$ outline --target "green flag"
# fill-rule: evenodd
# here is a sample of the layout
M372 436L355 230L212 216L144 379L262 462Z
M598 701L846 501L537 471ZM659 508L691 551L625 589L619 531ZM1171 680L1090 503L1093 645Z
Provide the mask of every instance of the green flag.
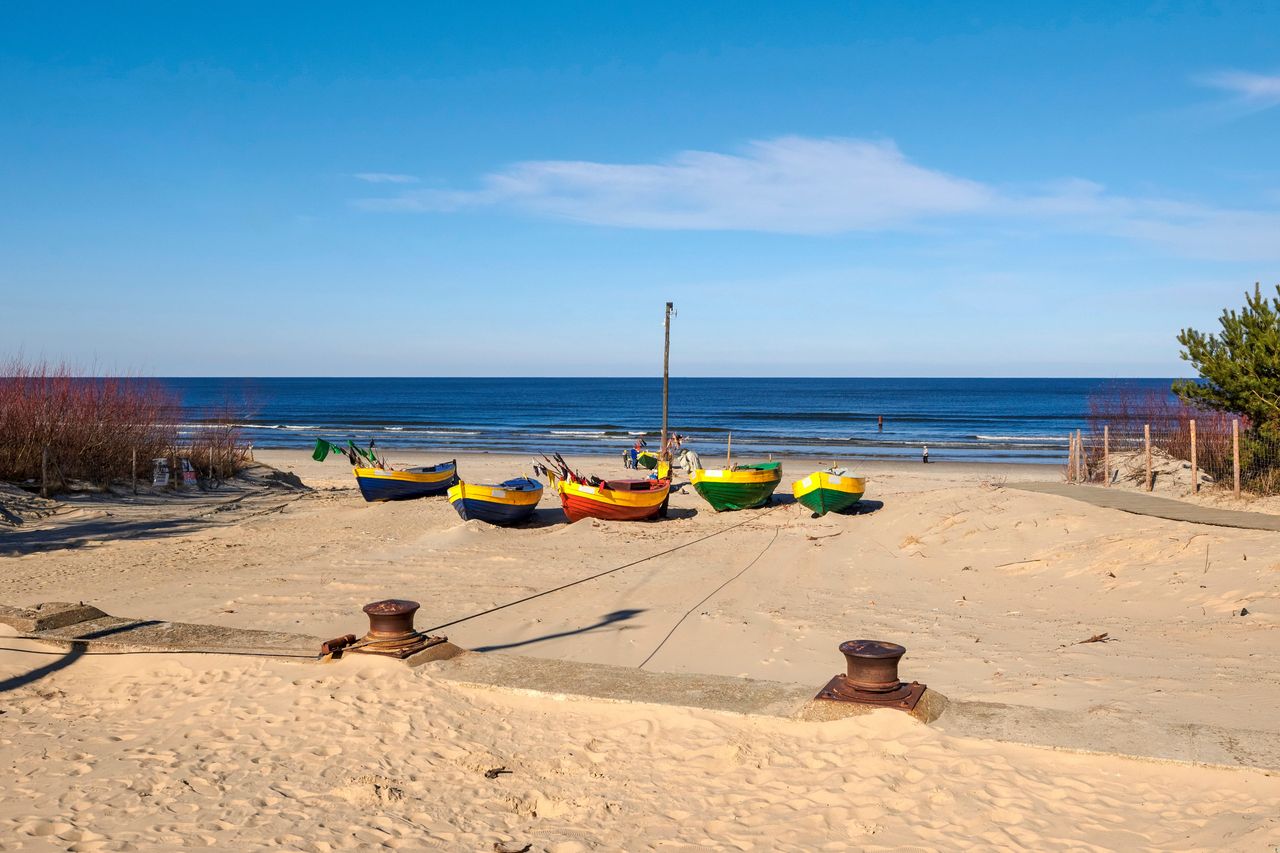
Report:
M313 459L319 462L325 460L329 454L334 448L329 442L322 439L317 439L315 449L313 453Z
M354 452L356 454L368 460L372 463L376 464L376 458L372 452L360 447L354 443L354 441L349 440L348 443Z

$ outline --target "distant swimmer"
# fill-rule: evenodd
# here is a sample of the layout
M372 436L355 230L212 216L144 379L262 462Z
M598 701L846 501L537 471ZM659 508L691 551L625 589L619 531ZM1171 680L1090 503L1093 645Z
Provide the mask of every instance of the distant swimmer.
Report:
M882 415L878 417L878 430L883 432L883 422L884 420Z

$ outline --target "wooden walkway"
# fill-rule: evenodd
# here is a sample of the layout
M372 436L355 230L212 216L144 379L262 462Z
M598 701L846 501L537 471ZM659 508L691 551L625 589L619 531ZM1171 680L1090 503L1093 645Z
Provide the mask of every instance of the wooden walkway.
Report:
M1061 483L1010 483L1007 487L1070 498L1101 507L1116 509L1135 514L1191 523L1255 530L1280 531L1280 515L1214 508L1122 489Z

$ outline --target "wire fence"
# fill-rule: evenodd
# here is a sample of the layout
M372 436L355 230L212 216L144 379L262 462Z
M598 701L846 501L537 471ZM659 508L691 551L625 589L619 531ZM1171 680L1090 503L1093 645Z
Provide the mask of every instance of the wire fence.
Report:
M1064 478L1069 482L1136 487L1151 491L1229 491L1238 497L1246 494L1264 496L1280 494L1280 440L1259 435L1247 429L1247 424L1231 416L1209 413L1203 417L1152 420L1144 423L1125 419L1117 423L1096 422L1071 434Z

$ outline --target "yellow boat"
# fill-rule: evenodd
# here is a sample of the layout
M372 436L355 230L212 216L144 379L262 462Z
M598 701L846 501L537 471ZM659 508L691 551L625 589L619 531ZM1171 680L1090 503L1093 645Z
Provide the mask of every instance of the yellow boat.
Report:
M479 484L460 482L448 490L448 498L463 519L478 519L492 524L504 526L520 523L532 516L543 493L542 483L530 478L523 477L496 484Z
M761 506L769 502L773 492L781 481L782 471L780 462L764 462L745 465L738 465L728 469L698 469L693 472L691 480L696 491L718 511L747 509Z
M839 512L857 503L865 493L865 478L847 476L827 471L813 472L792 484L793 494L796 500L820 516L830 512Z

